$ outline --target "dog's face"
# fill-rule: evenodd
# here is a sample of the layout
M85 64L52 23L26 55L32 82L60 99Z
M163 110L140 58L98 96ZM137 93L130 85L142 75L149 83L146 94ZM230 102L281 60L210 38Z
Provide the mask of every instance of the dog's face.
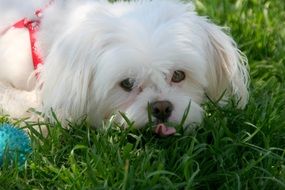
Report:
M141 2L126 3L122 2L114 5L95 5L93 11L89 11L81 21L66 34L64 34L60 45L56 46L47 59L46 70L51 69L55 61L63 64L60 74L61 77L70 76L72 70L74 79L66 80L66 88L54 88L48 83L44 85L43 91L62 91L66 96L57 103L43 102L50 107L56 107L62 111L64 116L68 115L74 117L85 113L93 123L99 124L102 119L108 118L115 113L119 121L123 121L119 112L123 112L130 120L135 122L136 127L143 127L149 120L149 113L153 122L159 124L164 123L179 123L189 104L190 106L189 112L183 127L187 127L191 124L201 122L203 112L201 105L205 99L205 93L213 100L218 100L226 89L228 95L235 95L241 106L245 105L247 101L247 79L246 60L240 53L232 39L219 28L204 18L197 16L193 10L191 4L185 4L174 1L139 1ZM54 80L56 73L50 75L46 72L44 81ZM59 53L70 53L64 58L55 58Z
M136 127L143 127L148 122L149 113L155 123L168 122L179 123L188 105L191 104L189 116L185 125L195 122L201 122L202 110L199 105L203 100L204 92L203 88L208 84L205 78L206 70L205 65L206 60L194 48L192 52L187 45L182 42L176 41L176 38L184 38L179 36L178 31L167 31L172 29L165 25L166 28L161 29L161 33L157 33L155 37L153 34L145 34L146 36L134 36L139 32L134 29L131 32L135 39L130 39L118 44L112 44L112 46L106 49L96 69L94 84L95 95L101 112L105 117L109 117L113 113L123 112L131 121L135 121ZM175 38L165 39L164 32ZM143 37L152 39L142 39Z

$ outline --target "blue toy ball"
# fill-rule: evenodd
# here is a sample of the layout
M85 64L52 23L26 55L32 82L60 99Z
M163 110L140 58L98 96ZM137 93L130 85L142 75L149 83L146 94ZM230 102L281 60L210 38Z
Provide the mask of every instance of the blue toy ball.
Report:
M31 143L30 139L26 133L21 129L15 127L9 124L4 123L6 124L0 124L0 166L2 166L3 162L8 162L8 164L13 164L16 159L19 167L20 166L24 164L26 159L27 154L31 153L32 149L31 148Z

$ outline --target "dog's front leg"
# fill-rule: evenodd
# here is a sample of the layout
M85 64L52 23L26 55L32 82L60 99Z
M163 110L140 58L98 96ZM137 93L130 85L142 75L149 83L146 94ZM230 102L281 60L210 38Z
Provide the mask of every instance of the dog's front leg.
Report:
M33 118L32 112L27 111L31 108L37 109L40 105L40 102L39 97L36 90L28 91L16 89L6 84L2 83L0 83L0 114L6 114L12 117L13 118L22 118L29 117Z

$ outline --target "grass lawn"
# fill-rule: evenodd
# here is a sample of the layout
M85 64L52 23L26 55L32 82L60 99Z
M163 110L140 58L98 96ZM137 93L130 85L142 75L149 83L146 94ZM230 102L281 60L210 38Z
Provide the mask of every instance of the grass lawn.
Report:
M178 135L168 138L158 138L147 132L142 133L134 130L122 130L110 121L106 123L104 128L96 131L92 130L84 122L80 125L71 124L71 130L66 130L60 127L60 123L49 124L49 136L45 139L40 134L35 132L31 134L33 151L25 165L22 169L7 167L0 169L0 189L163 189L275 189L285 189L285 0L195 0L199 14L208 16L217 24L231 28L231 34L248 57L250 66L251 84L250 88L251 92L249 103L245 110L237 110L233 104L220 108L211 103L205 105L207 113L204 121L194 134L187 136ZM0 122L8 122L9 118L0 115ZM27 128L32 128L33 124L27 124Z

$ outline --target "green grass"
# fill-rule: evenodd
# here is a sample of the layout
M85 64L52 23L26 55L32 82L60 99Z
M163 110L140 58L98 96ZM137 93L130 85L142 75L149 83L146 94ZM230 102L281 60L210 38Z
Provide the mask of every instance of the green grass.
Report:
M237 110L233 104L220 108L210 103L204 106L207 111L204 123L199 127L195 133L188 136L175 136L167 138L158 138L147 132L142 133L131 129L123 130L111 122L106 124L104 129L93 131L85 123L81 125L71 124L70 130L62 129L59 123L49 124L49 136L45 138L35 131L31 134L33 151L23 169L7 167L0 169L0 189L163 189L285 189L285 42L285 0L195 0L200 14L209 16L215 23L231 28L232 35L248 58L251 71L251 93L249 103L245 110ZM0 122L6 122L10 120L6 117L1 117ZM27 124L27 127L32 129L32 124Z

